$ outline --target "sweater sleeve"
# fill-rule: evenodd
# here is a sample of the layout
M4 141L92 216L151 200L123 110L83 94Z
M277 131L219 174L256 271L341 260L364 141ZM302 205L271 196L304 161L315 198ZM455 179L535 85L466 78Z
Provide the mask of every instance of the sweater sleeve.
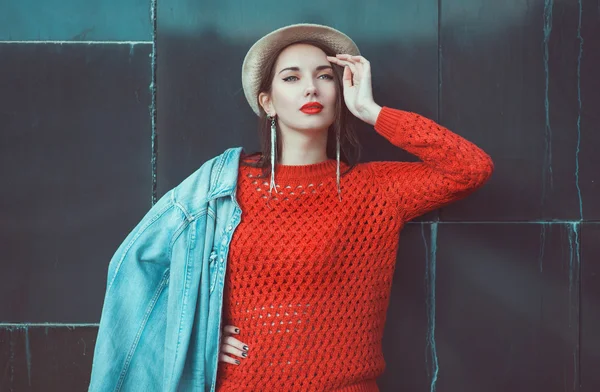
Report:
M392 161L372 162L376 177L397 203L397 208L404 221L408 221L426 213L466 197L486 183L495 168L489 155L472 143L431 120L416 113L383 107L379 114L374 127L377 132L393 144L418 157L422 162L396 162Z

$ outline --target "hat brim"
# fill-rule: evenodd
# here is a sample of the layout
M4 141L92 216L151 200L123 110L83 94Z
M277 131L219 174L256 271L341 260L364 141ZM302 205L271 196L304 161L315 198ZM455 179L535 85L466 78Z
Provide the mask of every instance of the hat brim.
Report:
M274 53L278 51L282 48L301 40L309 39L321 42L330 47L337 53L344 53L354 55L360 55L359 49L352 39L343 33L333 28L324 25L303 23L286 26L273 31L259 39L249 50L244 59L242 66L242 84L245 96L253 111L258 115L260 114L257 98L258 89L261 83L260 76L267 59Z

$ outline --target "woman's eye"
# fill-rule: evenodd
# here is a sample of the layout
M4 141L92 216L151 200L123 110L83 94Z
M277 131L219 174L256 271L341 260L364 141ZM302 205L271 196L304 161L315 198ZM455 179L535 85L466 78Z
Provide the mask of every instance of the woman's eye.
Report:
M334 79L333 76L332 76L328 74L324 74L319 77L321 77L325 76L326 77L325 79L333 80ZM295 76L289 76L281 80L288 82L290 78L298 78Z

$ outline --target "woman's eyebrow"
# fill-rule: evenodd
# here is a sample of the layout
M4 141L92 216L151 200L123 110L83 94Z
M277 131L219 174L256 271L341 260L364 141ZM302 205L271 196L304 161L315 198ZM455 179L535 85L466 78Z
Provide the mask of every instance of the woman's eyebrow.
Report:
M286 70L299 71L300 69L299 67L295 66L291 67L289 67L282 69L279 73L279 74ZM321 66L317 66L316 69L317 71L325 69L332 69L332 66L330 65L319 65Z

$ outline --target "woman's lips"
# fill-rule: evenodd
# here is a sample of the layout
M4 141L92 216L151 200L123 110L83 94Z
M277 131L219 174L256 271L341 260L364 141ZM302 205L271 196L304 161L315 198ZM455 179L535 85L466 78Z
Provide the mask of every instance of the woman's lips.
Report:
M316 114L321 112L322 110L322 108L318 107L305 107L307 108L302 108L301 111L307 114Z
M319 102L313 101L315 102L309 102L303 105L300 110L303 112L307 114L316 114L320 112L323 108L323 107Z

